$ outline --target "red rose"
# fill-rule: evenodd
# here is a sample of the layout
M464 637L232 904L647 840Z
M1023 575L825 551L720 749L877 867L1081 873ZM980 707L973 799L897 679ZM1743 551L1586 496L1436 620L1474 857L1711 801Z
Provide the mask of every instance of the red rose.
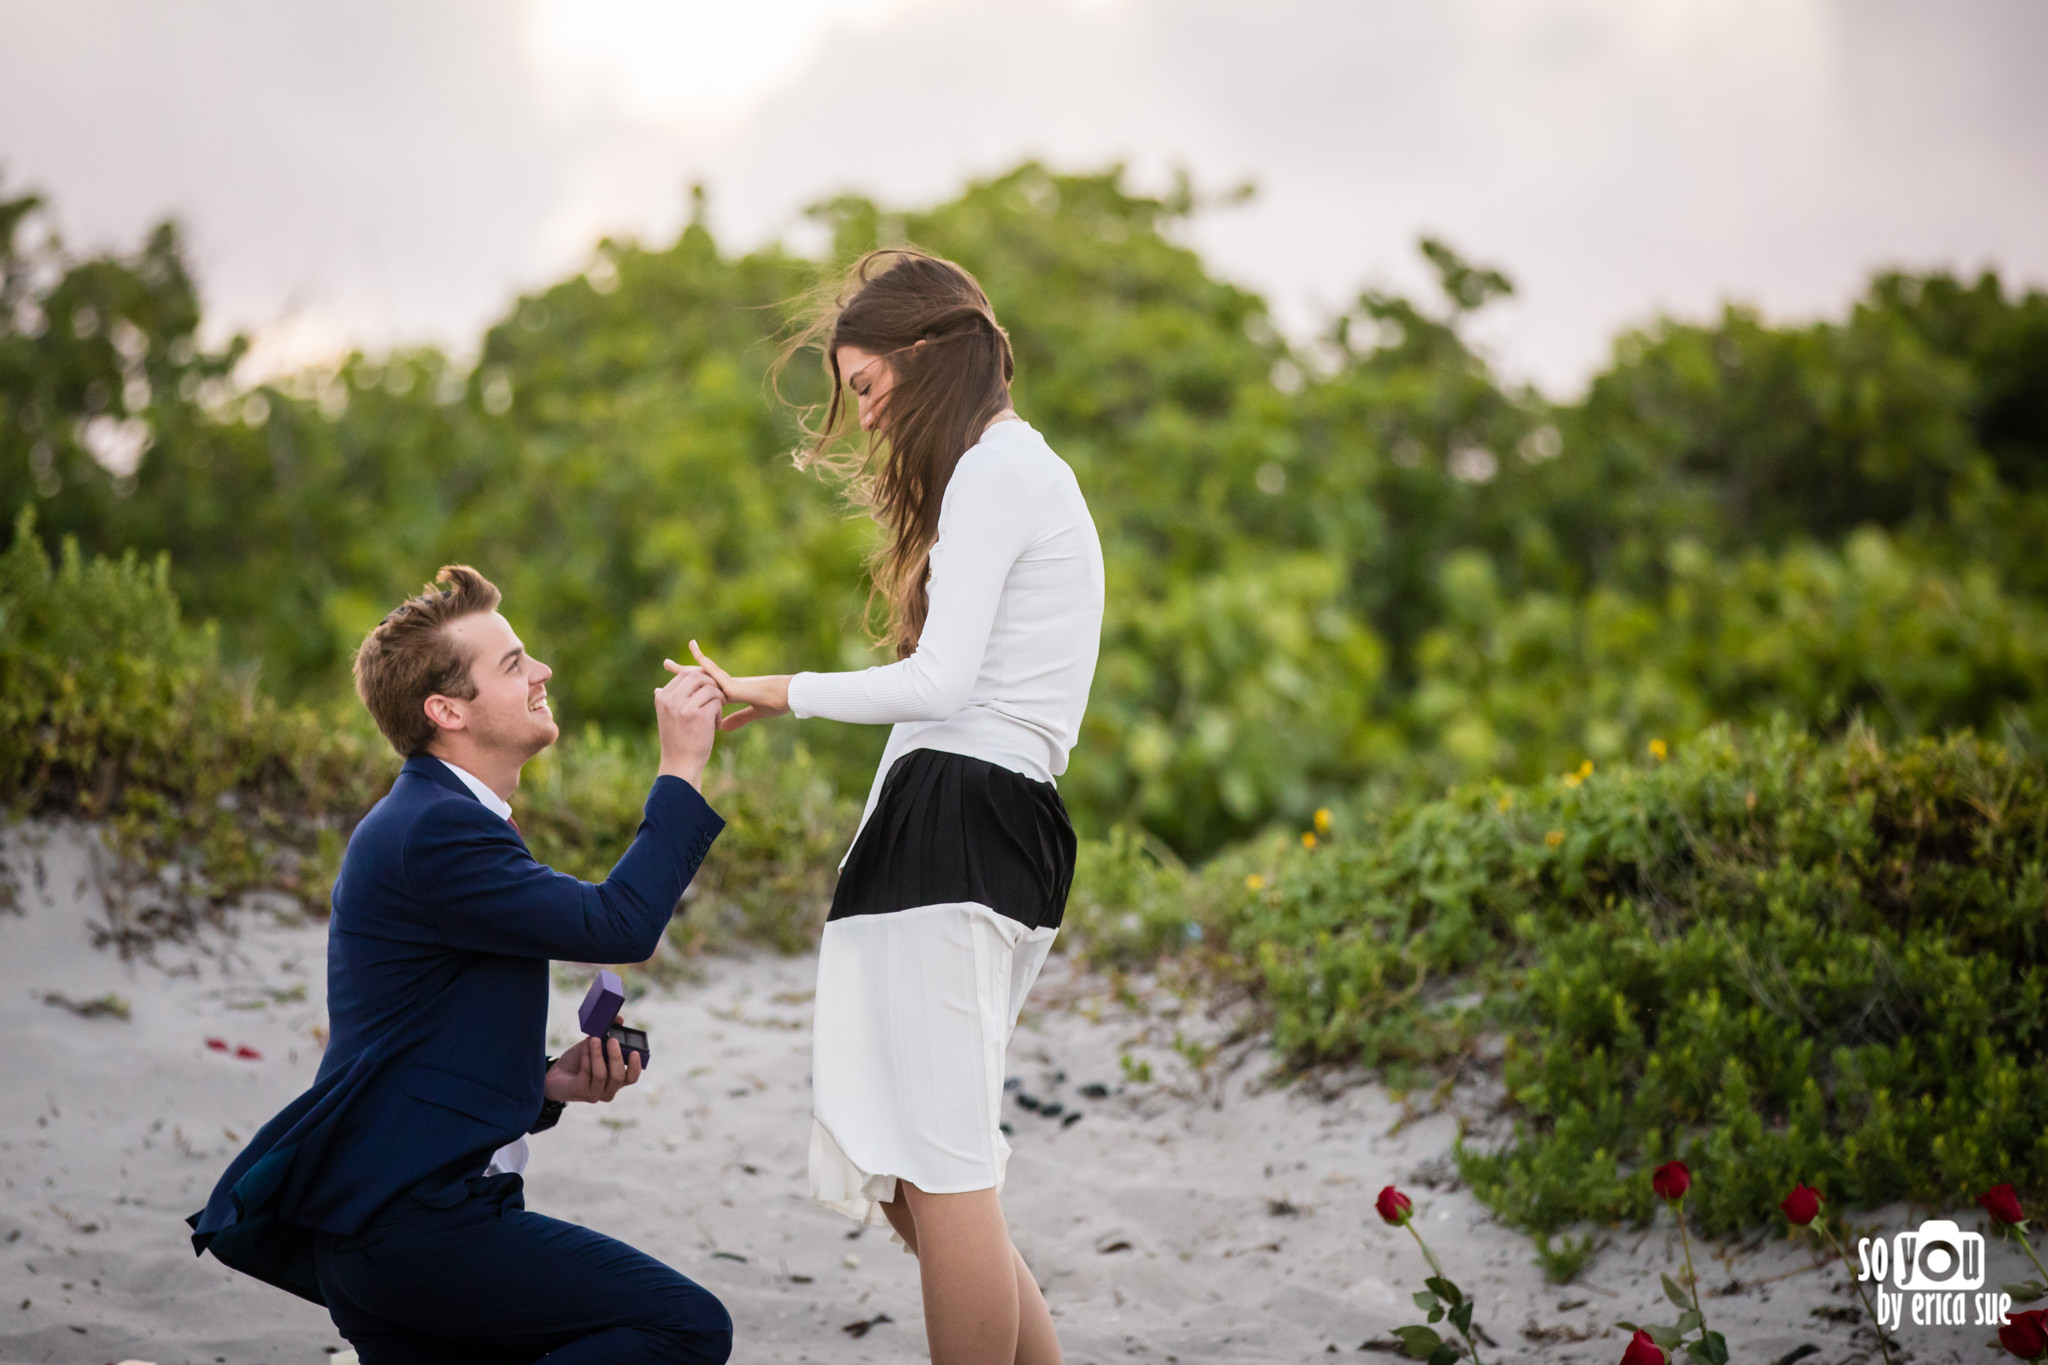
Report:
M1781 1203L1780 1208L1790 1223L1800 1226L1809 1225L1817 1215L1823 1200L1818 1191L1801 1183Z
M1679 1161L1671 1161L1656 1169L1652 1177L1652 1189L1658 1197L1668 1200L1677 1200L1686 1194L1690 1186L1690 1173L1685 1164Z
M2025 1214L2013 1186L2007 1183L1995 1186L1978 1197L1977 1201L1994 1220L2005 1225L2016 1225L2025 1221Z
M1412 1201L1390 1184L1381 1191L1376 1201L1376 1209L1384 1221L1390 1225L1398 1226L1405 1225L1412 1213Z
M2048 1310L2029 1311L2009 1313L2005 1324L1998 1328L1999 1342L2012 1354L2024 1360L2037 1360L2048 1353L2048 1325L2044 1325L2044 1319L2048 1319Z
M1636 1330L1621 1358L1620 1365L1666 1365L1667 1355L1644 1330Z

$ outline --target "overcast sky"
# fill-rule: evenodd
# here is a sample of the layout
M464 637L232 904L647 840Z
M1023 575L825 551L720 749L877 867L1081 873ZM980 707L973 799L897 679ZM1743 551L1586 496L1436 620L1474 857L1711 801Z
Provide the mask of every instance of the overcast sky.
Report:
M47 190L72 245L128 244L165 213L185 222L216 325L259 330L277 356L428 340L465 351L514 294L579 267L606 232L665 242L683 219L689 181L710 186L712 225L730 248L802 236L801 206L848 187L907 205L934 201L1029 154L1071 170L1125 161L1146 187L1183 165L1208 189L1256 183L1251 205L1209 212L1189 233L1218 271L1263 291L1291 330L1309 329L1364 286L1420 283L1413 242L1426 230L1507 271L1521 289L1483 333L1504 370L1567 393L1603 362L1615 331L1666 310L1697 317L1734 298L1787 318L1839 311L1877 266L2000 268L2013 280L2048 279L2048 0L357 0L335 5L262 0L0 0L0 186Z

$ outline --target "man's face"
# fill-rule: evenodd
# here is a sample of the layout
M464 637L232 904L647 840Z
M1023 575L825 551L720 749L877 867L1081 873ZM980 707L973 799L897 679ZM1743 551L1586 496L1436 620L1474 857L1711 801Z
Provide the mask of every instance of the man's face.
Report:
M515 632L501 614L496 612L459 617L442 629L469 662L476 695L473 699L444 698L462 722L459 728L480 745L523 762L555 742L560 732L547 703L546 684L553 670L527 654Z

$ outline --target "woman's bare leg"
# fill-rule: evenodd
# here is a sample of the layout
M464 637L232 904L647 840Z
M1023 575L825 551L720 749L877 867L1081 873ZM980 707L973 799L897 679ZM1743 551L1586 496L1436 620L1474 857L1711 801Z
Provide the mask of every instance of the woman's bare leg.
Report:
M899 1182L897 1198L890 1202L882 1203L881 1207L893 1228L906 1244L911 1254L916 1255L917 1247L916 1227L902 1193L902 1186Z
M905 1238L917 1248L932 1365L1060 1365L1061 1359L1048 1310L1029 1272L1011 1243L995 1189L935 1196L899 1180L897 1206L884 1206L895 1223L898 1206L907 1208L915 1236Z
M1015 1365L1063 1365L1063 1360L1049 1310L1034 1277L1019 1253L1012 1248L1019 1301L1019 1326Z

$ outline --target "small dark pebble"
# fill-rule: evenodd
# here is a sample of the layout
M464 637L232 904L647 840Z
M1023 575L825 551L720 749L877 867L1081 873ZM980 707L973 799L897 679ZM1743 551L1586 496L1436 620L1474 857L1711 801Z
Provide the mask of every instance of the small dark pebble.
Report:
M1092 1100L1102 1100L1108 1098L1110 1091L1108 1086L1099 1082L1091 1082L1080 1087L1078 1092L1081 1097Z
M1018 1090L1021 1085L1021 1078L1017 1076L1009 1076L1004 1083L1004 1091L1009 1092Z
M1075 1111L1066 1115L1062 1120L1062 1127L1069 1128L1081 1120L1084 1116L1083 1112L1079 1111Z
M855 1339L863 1338L872 1328L894 1321L885 1313L878 1313L875 1317L843 1325L841 1329Z
M813 1282L813 1277L807 1275L797 1274L791 1274L789 1278L793 1283L804 1284L808 1284Z
M1560 1301L1557 1307L1558 1311L1567 1312L1585 1307L1590 1301L1585 1299Z
M1067 1073L1063 1070L1056 1070L1054 1074L1054 1084L1059 1085L1063 1084L1068 1080Z
M1025 1110L1035 1112L1041 1109L1042 1105L1041 1101L1034 1096L1020 1090L1015 1096L1017 1104Z
M999 1130L1005 1137L1014 1135L1014 1130L1011 1124L1005 1121L999 1123Z
M70 1325L70 1330L77 1334L84 1335L88 1334L88 1327L77 1325Z
M1861 1309L1843 1306L1823 1306L1811 1310L1811 1316L1838 1323L1860 1323L1864 1315Z
M1809 1356L1818 1354L1821 1348L1811 1343L1805 1343L1777 1358L1773 1365L1791 1365Z
M859 1227L845 1233L845 1240L856 1240L861 1237L863 1230Z
M748 1263L748 1258L740 1254L723 1251L714 1251L711 1259L723 1259L738 1262L743 1264Z
M1357 1350L1363 1352L1374 1352L1401 1355L1406 1355L1406 1346L1400 1339L1391 1337L1369 1339L1361 1343Z
M1040 1108L1041 1115L1046 1118L1058 1118L1064 1111L1064 1104L1057 1101L1043 1104Z
M1306 1211L1300 1206L1296 1205L1289 1200L1283 1199L1267 1199L1267 1209L1268 1215L1274 1217L1295 1217L1300 1216Z

